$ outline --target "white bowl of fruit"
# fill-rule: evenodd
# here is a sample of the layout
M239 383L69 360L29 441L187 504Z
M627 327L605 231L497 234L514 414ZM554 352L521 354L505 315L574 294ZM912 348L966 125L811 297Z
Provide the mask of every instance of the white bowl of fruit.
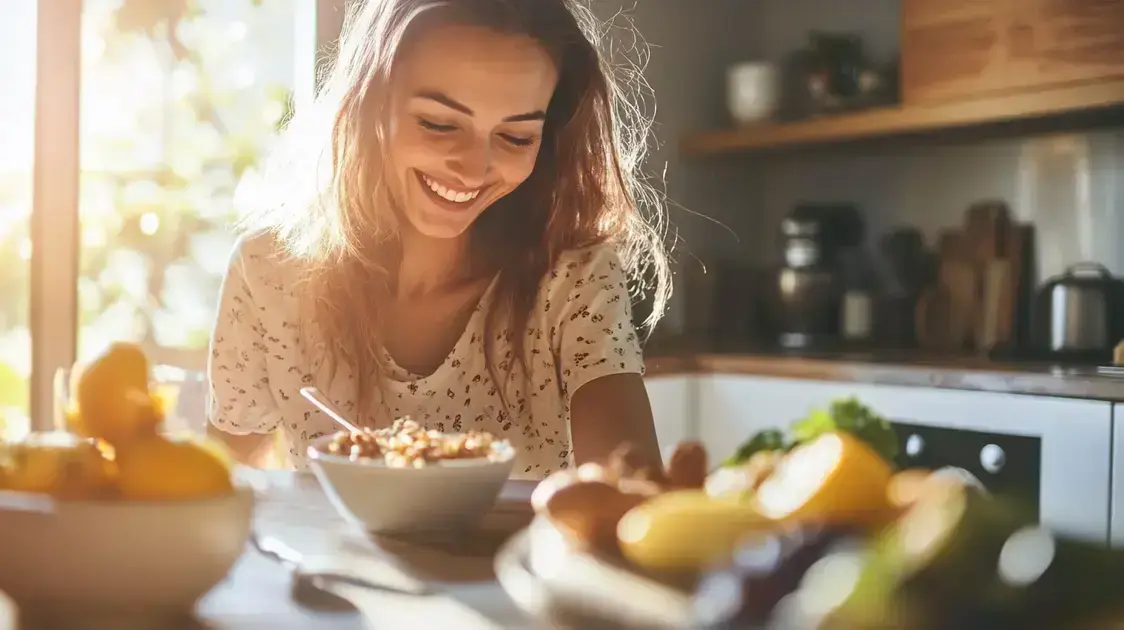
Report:
M0 444L0 589L19 605L21 616L51 627L164 627L171 619L190 615L195 603L229 573L251 534L254 491L233 484L230 462L216 447L196 437L161 436L162 403L148 392L148 365L143 353L132 345L116 344L95 360L75 371L71 399L66 412L70 431L36 434L18 442Z

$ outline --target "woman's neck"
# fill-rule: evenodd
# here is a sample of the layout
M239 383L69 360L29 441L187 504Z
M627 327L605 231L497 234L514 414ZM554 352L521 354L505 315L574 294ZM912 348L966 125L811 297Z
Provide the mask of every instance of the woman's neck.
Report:
M407 297L420 297L464 281L469 278L468 234L452 239L443 239L427 237L411 229L406 229L401 236L402 259L398 271L396 295L400 298Z

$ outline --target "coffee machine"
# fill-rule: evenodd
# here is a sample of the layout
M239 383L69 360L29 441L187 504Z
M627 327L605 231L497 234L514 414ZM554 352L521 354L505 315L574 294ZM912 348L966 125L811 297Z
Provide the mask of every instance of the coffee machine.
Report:
M847 289L846 267L864 240L864 225L860 214L854 205L842 203L806 203L795 206L783 219L780 226L783 256L776 278L776 311L774 317L776 323L779 343L783 348L808 350L829 349L840 341L843 299Z

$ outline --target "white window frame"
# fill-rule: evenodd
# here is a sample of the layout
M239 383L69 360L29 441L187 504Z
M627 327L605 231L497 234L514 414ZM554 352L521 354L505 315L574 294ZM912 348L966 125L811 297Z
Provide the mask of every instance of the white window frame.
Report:
M53 380L57 369L72 366L77 356L79 259L80 255L79 194L79 136L82 0L38 0L36 59L35 126L33 184L33 206L31 218L30 307L31 352L30 405L31 430L51 430L54 404ZM310 91L316 70L333 49L341 29L345 7L350 0L286 0L297 4L305 19L298 19L298 45L294 53L294 68L298 68L297 81ZM155 347L148 349L152 362L197 370L205 369L207 352ZM298 60L313 58L313 63L301 64Z

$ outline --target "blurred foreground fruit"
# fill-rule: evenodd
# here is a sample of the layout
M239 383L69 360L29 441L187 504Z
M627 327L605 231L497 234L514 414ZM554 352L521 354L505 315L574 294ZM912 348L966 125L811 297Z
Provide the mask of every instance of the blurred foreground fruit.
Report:
M887 495L893 472L891 465L862 440L846 432L838 431L823 434L811 441L796 448L778 463L771 476L760 485L754 497L754 503L759 511L769 518L794 522L878 527L887 523L894 515Z
M693 615L698 627L711 629L758 628L765 626L782 600L797 589L810 567L834 549L861 544L862 539L849 530L807 526L751 538L735 552L729 564L708 573L700 580L694 595Z
M118 470L117 486L122 498L136 500L186 500L225 495L233 491L233 487L229 465L212 446L207 446L201 438L172 438L156 435L151 435L117 448L116 459Z
M702 490L676 490L657 495L633 508L621 518L617 528L619 543L624 556L640 567L653 571L691 572L701 570L716 562L725 562L733 551L747 535L768 530L774 525L747 504L733 500L712 498Z
M163 406L149 391L149 368L147 359L139 346L128 343L115 343L91 362L75 368L70 386L71 399L66 413L70 430L84 437L102 439L117 446L155 433L163 418Z
M103 498L114 491L114 465L104 457L95 442L67 433L31 434L19 443L0 443L0 490L42 493L60 498L81 499Z

